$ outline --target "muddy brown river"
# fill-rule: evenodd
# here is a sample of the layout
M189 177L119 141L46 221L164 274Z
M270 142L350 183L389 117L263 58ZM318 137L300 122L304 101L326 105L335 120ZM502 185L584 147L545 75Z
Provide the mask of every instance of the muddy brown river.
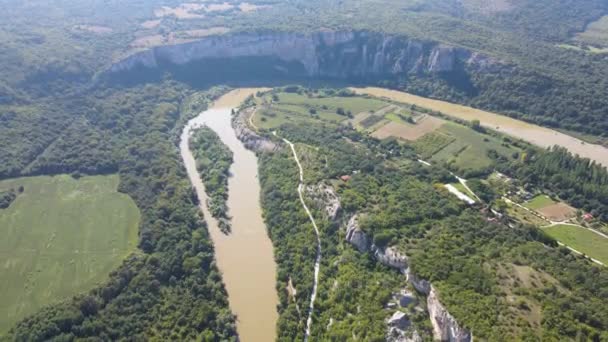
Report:
M207 110L188 122L181 136L180 149L188 174L200 200L202 210L214 245L216 261L228 293L230 307L233 313L237 315L237 328L240 340L244 342L274 341L276 337L277 305L279 301L275 286L276 282L276 266L273 253L273 248L263 221L260 200L260 190L257 159L254 153L246 149L238 139L231 125L231 109L239 106L247 96L263 89L239 89L230 92L218 100ZM233 152L234 162L230 170L228 207L232 222L232 232L225 236L219 229L216 221L211 215L206 205L207 197L196 167L195 161L188 145L188 139L193 128L204 124L213 129Z
M367 88L350 88L360 94L366 94L378 97L384 97L396 101L415 105L438 111L450 116L466 120L478 119L483 126L493 129L524 140L541 147L561 146L576 154L596 161L604 166L608 166L608 149L602 146L583 142L578 139L560 132L511 118L506 116L443 101L426 98L399 91L381 88L369 87Z

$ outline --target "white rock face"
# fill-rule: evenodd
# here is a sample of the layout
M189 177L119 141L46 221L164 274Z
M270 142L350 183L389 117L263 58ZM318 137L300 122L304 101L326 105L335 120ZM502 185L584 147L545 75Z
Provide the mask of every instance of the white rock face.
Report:
M374 245L373 247L375 251L375 256L378 261L387 266L394 268L398 270L402 273L406 274L408 267L408 261L407 256L397 251L395 247L390 247L383 249L378 248Z
M154 68L162 64L182 65L194 61L208 59L225 59L245 57L270 57L286 63L296 62L302 65L308 77L331 77L335 78L388 76L411 73L452 71L460 60L464 64L486 68L496 61L463 49L400 37L376 33L344 31L323 31L309 34L283 32L267 33L239 33L205 37L197 41L181 44L155 47L149 50L137 53L111 66L110 72L126 71L139 66Z
M340 200L337 194L332 186L322 183L321 183L316 186L308 186L306 190L315 201L323 208L326 213L328 217L332 221L336 219L341 209L341 205Z
M370 242L367 234L360 229L358 219L358 215L353 215L347 224L346 237L345 239L361 252L364 253L369 251Z
M408 319L406 314L400 311L396 311L388 320L388 322L387 322L389 326L396 327L402 330L404 330L408 328L411 324L411 323Z
M278 147L275 143L259 135L253 131L247 126L245 117L246 115L245 111L241 111L235 115L232 119L232 127L234 128L237 138L242 141L246 148L256 152L269 152L276 151Z
M454 318L443 306L438 299L436 290L431 285L431 290L427 298L427 306L429 313L431 322L433 326L433 331L434 339L443 341L464 342L468 342L472 340L472 336L469 331L460 327Z

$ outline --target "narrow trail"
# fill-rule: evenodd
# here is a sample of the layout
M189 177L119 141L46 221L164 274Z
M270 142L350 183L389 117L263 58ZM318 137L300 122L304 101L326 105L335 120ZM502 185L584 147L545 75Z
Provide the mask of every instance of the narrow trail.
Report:
M308 318L307 319L304 341L308 341L310 334L310 330L312 323L312 316L314 308L314 303L317 295L321 254L321 245L319 229L309 209L305 203L303 195L304 186L303 169L296 152L294 144L284 138L280 138L290 146L295 160L299 169L299 180L298 193L300 201L310 219L315 231L317 242L317 253L314 268L314 277L313 290L311 294ZM275 131L273 134L278 137Z

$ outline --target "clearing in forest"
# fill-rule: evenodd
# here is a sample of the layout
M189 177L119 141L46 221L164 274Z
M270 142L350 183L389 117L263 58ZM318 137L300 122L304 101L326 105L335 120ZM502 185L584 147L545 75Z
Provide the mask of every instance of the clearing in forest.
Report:
M580 252L605 264L608 264L608 239L590 230L576 225L560 224L542 228L546 233L560 242Z
M589 24L584 32L578 34L575 39L582 42L596 46L601 47L608 47L608 16L604 16L596 21Z
M0 335L21 319L45 306L91 289L97 284L107 279L109 273L121 264L123 259L136 249L140 213L134 201L127 195L117 192L119 175L83 177L77 180L67 175L53 176L46 176L12 179L0 181L0 190L23 187L23 191L7 209L0 209L0 264L3 268L0 274Z
M544 195L540 195L523 204L524 206L537 212L550 221L559 222L567 220L573 217L576 213L576 209L572 207L565 203L555 201L548 196Z

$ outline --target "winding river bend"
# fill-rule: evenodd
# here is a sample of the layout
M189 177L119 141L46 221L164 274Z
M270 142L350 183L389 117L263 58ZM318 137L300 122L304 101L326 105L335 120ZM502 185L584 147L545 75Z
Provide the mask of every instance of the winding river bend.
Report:
M246 149L238 139L231 125L231 110L244 101L246 97L261 89L250 88L234 90L220 98L207 110L188 122L181 136L180 149L190 180L194 187L201 203L200 207L208 224L208 228L214 244L216 260L228 292L230 308L237 316L237 328L240 340L244 342L274 341L276 337L276 329L278 296L275 288L276 280L276 266L273 254L273 247L269 238L262 218L257 159L254 153ZM207 198L202 181L199 176L194 158L189 148L188 139L192 129L205 124L218 134L223 142L232 150L234 162L230 170L228 207L232 222L232 233L225 236L219 229L216 220L211 216L206 204Z

